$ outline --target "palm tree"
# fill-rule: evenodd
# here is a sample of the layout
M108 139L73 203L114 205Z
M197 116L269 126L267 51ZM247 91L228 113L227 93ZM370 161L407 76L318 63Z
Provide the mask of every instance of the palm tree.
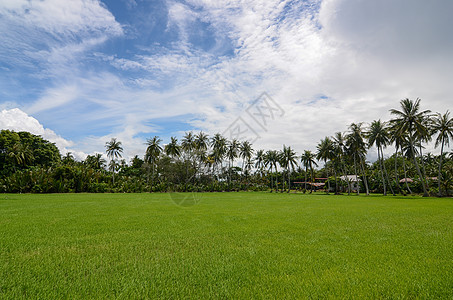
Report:
M229 181L228 190L230 190L231 180L231 170L233 166L234 162L234 158L235 160L238 156L239 145L239 141L237 139L233 139L231 142L227 142L227 151L226 155L229 161L229 169L228 167L229 173Z
M365 142L364 140L362 127L363 123L353 123L349 126L350 132L346 138L347 147L349 154L353 157L354 165L355 177L358 178L357 163L358 163L362 170L363 174L364 182L366 190L366 194L369 195L369 191L365 172L364 163L366 152ZM357 191L357 195L361 194L360 193L360 189L358 185Z
M316 162L315 161L315 155L309 150L305 150L301 157L301 161L302 163L305 168L305 185L304 189L306 190L306 186L307 178L306 174L308 173L308 169L310 169L311 179L310 189L310 193L314 192L313 191L314 176L314 172L313 165L318 166Z
M149 166L147 174L147 182L149 182L149 169L151 169L152 176L151 176L153 179L154 175L154 171L156 164L158 158L163 150L161 145L159 144L163 141L157 136L155 136L151 139L147 139L146 146L147 144L147 146L144 158L145 163Z
M257 150L255 156L255 168L259 171L260 175L261 176L262 176L265 158L265 154L264 150L260 149L262 150Z
M253 153L252 144L248 141L246 140L241 143L239 147L239 155L242 159L242 174L244 174L245 169L250 165L249 163L252 157Z
M195 167L196 171L196 175L198 172L198 170L201 165L205 162L206 162L207 156L206 152L208 148L209 142L209 136L203 132L200 132L195 136L194 140L196 156L196 160L198 161L198 166Z
M273 189L273 180L272 171L275 170L275 172L278 173L278 168L277 169L278 159L278 152L274 150L268 150L265 155L264 162L265 166L269 166L269 171L271 175L271 193ZM278 174L277 175L276 173L275 181L275 190L277 193L278 189L278 177L277 179Z
M123 144L115 138L112 138L110 142L106 142L106 144L105 144L107 156L111 159L111 163L110 164L112 168L111 168L113 171L113 175L112 180L114 185L114 181L115 169L116 169L115 164L112 164L112 160L113 161L117 158L121 158L122 156L123 149L121 145Z
M193 161L193 152L195 149L195 137L192 132L188 132L190 133L185 133L181 143L181 147L185 154L185 159L189 160L188 164L186 161L186 183L188 183L189 178L189 163L195 163Z
M27 164L32 162L34 158L33 153L30 147L27 145L21 142L16 142L11 148L10 153L9 151L8 156L11 160L13 164L14 172L16 172L16 165L20 166L21 165L26 166Z
M409 142L412 153L415 153L415 136L426 136L428 130L425 125L426 118L430 112L430 110L420 111L420 101L421 101L418 97L415 102L407 98L400 101L401 111L395 109L391 109L390 113L396 117L390 121L401 134L407 133L409 137ZM422 185L424 195L422 196L427 197L428 195L424 179L419 166L415 154L414 156L414 163Z
M281 166L286 169L288 182L288 194L290 191L290 174L291 170L294 170L294 168L297 163L297 157L295 151L290 148L292 147L287 147L284 145L280 156Z
M174 159L180 157L181 153L181 147L178 143L178 141L176 137L171 137L171 139L170 143L167 144L164 149L165 154L169 156Z
M447 112L444 114L437 113L433 119L432 128L433 134L438 134L435 143L435 147L441 146L441 150L439 159L438 178L438 196L440 197L442 196L441 187L442 173L441 175L444 146L449 146L450 139L453 139L453 118L450 118L448 109Z
M383 191L384 197L387 193L386 188L386 181L384 176L383 165L384 156L383 155L383 148L387 146L390 141L387 128L385 122L381 122L381 120L376 120L371 123L369 131L367 133L368 143L368 147L370 148L375 145L376 145L381 176L382 181L383 185Z
M327 162L328 160L332 161L335 157L335 150L333 141L328 137L325 137L317 146L317 152L316 156L317 160L323 160L324 162L324 166L327 172L327 177L329 177ZM328 179L328 186L327 193L329 193L330 189L330 182ZM335 194L337 191L337 186L335 189ZM336 181L336 174L335 176L335 183Z
M345 177L348 187L348 195L350 195L351 191L351 185L348 175L346 171L344 159L345 154L346 142L346 138L342 132L336 132L334 136L332 137L333 139L334 152L335 156L339 163L341 172L345 175Z
M211 157L212 157L214 161L214 165L213 166L215 167L220 165L222 168L222 162L227 150L227 139L220 134L218 133L212 137L211 141L211 145L213 153L212 153Z

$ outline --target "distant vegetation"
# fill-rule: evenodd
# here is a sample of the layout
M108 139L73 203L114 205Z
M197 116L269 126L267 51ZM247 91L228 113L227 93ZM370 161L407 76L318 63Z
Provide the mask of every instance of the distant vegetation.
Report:
M129 163L122 159L122 143L116 139L106 142L107 162L101 154L90 155L83 161L76 161L70 152L62 157L55 145L35 135L26 132L0 131L0 192L62 193L67 192L109 192L226 191L255 190L287 192L294 190L309 192L320 187L328 193L381 193L402 194L419 193L425 195L448 195L453 187L453 153L447 151L450 143L453 139L453 121L448 111L442 114L420 109L420 100L400 100L400 108L389 110L393 118L388 121L375 120L370 123L351 123L347 132L337 132L333 136L321 139L315 152L305 151L299 155L289 146L283 145L282 150L254 150L249 141L228 140L220 134L209 136L203 132L195 133L189 132L179 141L174 136L166 146L158 136L147 140L146 152L140 156L136 155ZM424 145L432 141L441 150L438 156L423 152ZM378 161L371 163L365 160L368 149L373 146L378 149ZM386 146L394 145L395 152L385 154ZM320 161L324 163L322 168L315 169Z

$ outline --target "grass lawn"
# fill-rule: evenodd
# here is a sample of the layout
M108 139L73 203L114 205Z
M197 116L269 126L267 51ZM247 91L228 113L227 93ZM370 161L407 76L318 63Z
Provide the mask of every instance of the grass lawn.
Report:
M202 197L196 205L184 207L176 205L168 194L96 194L0 195L0 299L37 298L51 299L60 298L244 298L276 299L296 298L453 298L453 199L422 198L416 197L349 196L251 193L209 193L196 195Z

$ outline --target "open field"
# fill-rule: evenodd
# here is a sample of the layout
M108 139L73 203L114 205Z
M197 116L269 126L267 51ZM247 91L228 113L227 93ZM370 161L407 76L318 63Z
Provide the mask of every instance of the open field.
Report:
M34 298L308 298L453 298L453 200L415 197L343 196L255 193L203 193L198 204L187 207L176 206L168 194L90 194L0 195L0 299Z

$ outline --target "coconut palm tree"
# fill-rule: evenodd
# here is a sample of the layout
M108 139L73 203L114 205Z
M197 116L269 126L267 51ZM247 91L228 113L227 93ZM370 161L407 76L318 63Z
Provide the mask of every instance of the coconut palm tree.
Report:
M209 144L209 136L203 132L199 132L194 138L195 150L196 161L198 161L198 166L195 166L196 173L197 175L198 171L202 165L206 162L207 156L206 152L208 148Z
M213 166L214 168L219 166L222 167L222 163L224 158L227 151L227 139L220 134L218 133L212 137L211 141L212 155L210 155L213 159L214 160L214 164Z
M181 154L181 147L178 143L178 141L176 137L171 137L171 142L166 145L165 146L164 150L165 154L169 156L174 159L177 158L179 158Z
M110 166L111 164L111 170L113 170L112 175L112 181L114 185L114 178L116 168L116 164L112 163L115 159L123 157L122 156L123 148L121 147L122 143L115 138L112 138L110 141L105 144L107 156L111 159Z
M229 165L228 169L229 173L229 181L228 190L230 190L231 180L231 170L233 166L234 162L234 161L238 156L239 145L239 141L237 139L233 139L232 141L227 142L227 151L226 155L229 161Z
M295 152L290 146L286 147L284 144L282 152L280 154L280 163L282 167L286 169L288 184L288 194L290 191L290 182L291 184L290 178L290 174L291 170L294 170L294 168L297 163L297 157Z
M149 169L151 169L152 176L150 177L153 178L154 176L154 172L157 160L161 153L163 149L161 145L159 144L163 141L157 136L155 136L151 139L147 139L146 146L147 144L147 146L144 159L145 163L149 166L147 174L147 182L149 182Z
M265 157L264 162L265 166L269 166L269 171L271 175L271 193L273 189L273 178L272 171L275 170L275 173L278 173L278 166L277 168L278 160L278 152L274 150L268 150L265 155ZM277 193L278 189L278 174L276 174L275 181L275 190Z
M384 196L387 195L386 186L386 182L383 169L383 162L384 158L383 153L383 148L389 144L390 140L388 132L386 126L385 122L381 122L381 120L376 120L371 123L369 130L366 135L368 139L368 147L370 148L375 145L376 145L381 176L382 181L383 185L383 192Z
M426 125L426 119L428 115L431 111L429 110L420 111L420 99L418 98L414 101L407 98L400 101L401 110L393 109L390 110L390 113L396 117L390 121L393 126L402 134L407 133L409 137L409 142L412 153L415 153L415 136L426 136L428 129L425 125ZM424 179L415 155L414 156L414 164L422 184L423 192L423 196L427 198L428 194Z
M249 163L252 157L253 153L252 145L248 140L244 141L239 145L239 155L242 159L242 174L244 175L245 172L247 168L250 164Z
M363 175L366 192L367 195L369 195L369 191L366 176L364 165L364 162L366 154L366 145L364 139L364 133L362 127L363 123L352 123L349 127L350 131L346 138L347 149L349 153L353 158L354 164L355 177L358 178L357 165L358 163L360 168L361 167ZM361 194L360 193L360 189L358 186L357 191L357 195Z
M338 161L338 163L340 167L340 171L342 172L345 177L348 187L348 195L350 195L351 191L351 184L348 176L345 175L347 175L344 158L345 158L346 143L346 139L345 135L341 132L336 132L334 136L332 137L333 141L334 151L335 157Z
M255 159L255 163L254 167L259 171L260 176L264 175L263 174L263 170L265 157L265 153L264 150L260 149L261 150L257 150L255 156L254 161Z
M29 146L21 142L16 142L11 148L8 154L9 159L12 161L14 172L16 172L16 165L21 166L21 165L25 167L27 163L31 163L34 159L33 152Z
M440 197L442 196L441 187L442 173L441 175L444 146L449 146L450 139L453 139L453 118L450 118L450 114L448 110L444 115L437 113L435 117L433 118L432 129L433 134L438 134L435 143L435 147L441 146L441 150L439 158L438 179L438 196Z
M317 160L323 160L324 162L324 166L327 172L327 177L329 177L328 167L327 165L327 161L331 161L336 158L335 157L335 150L333 141L328 137L325 137L325 138L321 140L319 144L317 146L317 151L316 156ZM327 193L329 193L330 189L330 182L328 179L328 186ZM337 186L335 189L335 194L337 191ZM336 174L335 176L335 183L336 181Z
M315 155L309 150L305 150L301 157L301 161L303 165L305 168L305 185L304 189L306 190L306 186L307 178L306 174L308 173L308 169L310 169L311 179L311 183L314 183L314 170L313 165L318 166L315 160ZM313 184L310 184L310 193L314 192L313 191Z

